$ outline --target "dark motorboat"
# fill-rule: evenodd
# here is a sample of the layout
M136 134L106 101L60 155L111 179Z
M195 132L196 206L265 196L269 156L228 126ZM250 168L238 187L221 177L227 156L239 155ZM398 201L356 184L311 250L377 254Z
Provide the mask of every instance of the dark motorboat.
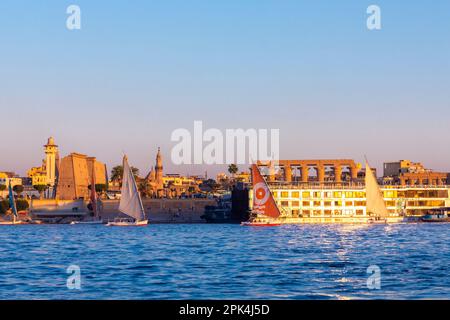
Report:
M450 207L445 207L443 208L431 209L423 216L419 219L423 222L450 222L449 211L450 213Z

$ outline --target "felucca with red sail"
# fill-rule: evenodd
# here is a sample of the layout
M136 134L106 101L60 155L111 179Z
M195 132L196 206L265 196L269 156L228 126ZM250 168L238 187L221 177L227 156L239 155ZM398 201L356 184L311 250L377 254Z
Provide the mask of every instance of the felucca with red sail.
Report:
M253 163L252 168L253 197L253 203L252 218L248 221L242 223L242 225L247 226L279 226L280 224L278 218L280 217L281 213L268 186L257 165Z

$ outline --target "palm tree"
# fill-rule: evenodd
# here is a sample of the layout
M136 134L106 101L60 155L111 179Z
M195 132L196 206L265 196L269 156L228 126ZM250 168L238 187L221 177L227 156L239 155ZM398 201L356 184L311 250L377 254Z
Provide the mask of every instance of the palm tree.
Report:
M113 167L111 173L111 181L118 181L120 186L122 186L123 168L122 164L117 166ZM134 167L131 167L131 169L135 178L136 180L139 174L139 169Z
M13 187L13 191L18 195L19 199L21 194L24 190L24 189L23 185L16 185Z
M238 171L239 170L236 164L230 164L228 167L228 171L232 176L234 179L234 176Z
M45 190L47 190L48 186L43 184L38 184L40 185L33 185L33 188L38 191L40 195L40 199L44 198L43 197L43 193L44 195Z

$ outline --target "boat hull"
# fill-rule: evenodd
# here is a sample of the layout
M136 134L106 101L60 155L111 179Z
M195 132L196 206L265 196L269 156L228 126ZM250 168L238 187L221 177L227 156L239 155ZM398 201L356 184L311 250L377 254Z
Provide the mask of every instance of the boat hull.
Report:
M26 224L25 222L21 221L2 221L1 220L0 225L21 225Z
M104 224L103 221L98 220L100 221L73 221L69 224L74 225L84 225L88 224L89 225L93 225Z
M142 220L144 221L131 222L125 221L109 222L105 225L108 226L127 227L138 226L147 226L148 224L148 220Z
M241 224L242 226L257 227L270 227L279 226L282 224L278 222L266 222L268 223L260 222L250 222L246 221L248 222L242 222Z
M441 223L450 222L450 218L421 218L420 222L431 223Z

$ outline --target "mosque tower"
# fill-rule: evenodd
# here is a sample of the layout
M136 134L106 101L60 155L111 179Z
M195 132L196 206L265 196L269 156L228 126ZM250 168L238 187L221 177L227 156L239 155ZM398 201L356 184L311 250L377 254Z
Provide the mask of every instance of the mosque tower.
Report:
M156 183L158 187L158 189L162 189L163 185L163 171L162 158L159 146L158 148L158 151L156 157L155 175L156 179Z
M55 144L54 139L53 137L49 137L46 145L44 145L44 151L46 155L45 166L47 180L47 184L53 187L55 186L57 174L57 158L59 158L58 150L58 146Z

